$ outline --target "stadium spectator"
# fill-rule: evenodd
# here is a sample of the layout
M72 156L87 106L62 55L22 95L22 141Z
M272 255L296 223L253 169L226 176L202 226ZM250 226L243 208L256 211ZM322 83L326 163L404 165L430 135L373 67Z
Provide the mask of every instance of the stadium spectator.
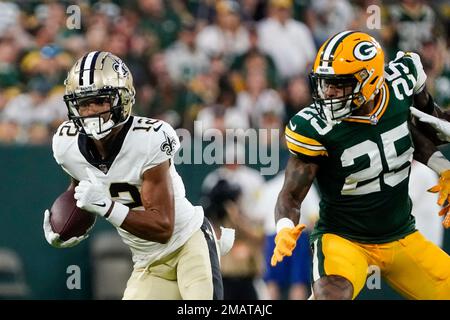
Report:
M210 25L201 30L197 36L197 44L200 49L210 56L223 55L227 62L228 63L237 55L244 53L249 48L249 34L247 30L240 20L240 7L238 2L233 0L219 0L216 5L216 20L215 24Z
M424 41L426 41L434 37L441 35L443 31L438 19L437 15L433 8L424 2L419 0L402 0L398 3L388 6L386 21L381 33L389 58L394 59L396 51L411 51L415 52L419 51Z
M272 57L282 78L286 79L291 76L308 72L314 57L315 51L315 47L312 35L308 27L304 24L291 18L292 0L271 0L269 3L270 9L268 17L260 22L258 27L259 45L261 49Z
M263 241L263 229L264 217L256 209L260 188L263 184L263 180L259 172L242 164L245 160L245 151L242 145L230 143L226 146L224 157L225 164L207 175L202 184L202 193L205 197L205 215L212 218L213 224L236 229L236 237L234 245L229 254L221 258L221 268L223 276L224 290L224 299L240 300L245 299L260 299L265 297L265 289L261 288L263 261L262 249Z
M191 22L192 23L184 23L178 36L178 40L167 49L165 54L169 73L171 80L177 84L185 84L198 74L203 73L208 71L209 63L209 59L207 55L198 48L195 40L197 35L195 23Z

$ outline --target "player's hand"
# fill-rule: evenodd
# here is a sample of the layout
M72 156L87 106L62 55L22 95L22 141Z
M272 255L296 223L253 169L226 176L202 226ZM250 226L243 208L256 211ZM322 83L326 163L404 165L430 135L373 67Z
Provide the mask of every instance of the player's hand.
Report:
M275 267L277 263L282 261L285 256L291 256L294 249L297 241L302 232L307 226L303 224L299 224L293 228L285 228L281 229L278 233L275 238L275 244L276 244L271 260L271 265Z
M439 211L439 216L445 216L443 223L445 228L450 228L450 214L448 214L450 207L450 170L445 170L447 171L442 172L439 179L438 185L434 186L427 191L434 193L439 193L438 201L437 203L442 207L446 202L446 205Z
M425 113L413 107L410 107L411 113L416 117L422 122L430 124L437 132L437 135L440 140L450 142L450 122L440 119Z
M50 214L49 210L45 210L44 217L43 228L45 236L47 242L54 247L59 248L67 248L72 247L76 245L88 237L88 235L87 234L79 237L73 237L65 241L61 240L59 234L54 232L52 229L50 222Z
M97 214L104 217L111 207L112 201L109 196L107 191L106 186L99 182L95 176L89 168L85 168L90 180L82 180L75 189L74 197L77 201L76 205L80 208L87 211Z

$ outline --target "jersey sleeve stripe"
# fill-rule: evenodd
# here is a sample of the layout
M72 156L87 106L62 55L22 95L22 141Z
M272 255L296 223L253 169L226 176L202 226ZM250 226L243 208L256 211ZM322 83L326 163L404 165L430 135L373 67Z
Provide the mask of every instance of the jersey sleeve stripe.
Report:
M285 131L285 135L290 138L299 142L307 144L313 146L322 146L322 144L316 140L306 137L295 132L290 129L286 125Z
M287 145L289 150L295 154L298 153L304 154L310 156L327 156L328 154L326 150L312 150L299 146L288 141L287 140Z
M309 149L313 151L326 151L326 148L323 146L314 146L302 143L295 140L287 136L286 135L286 140L290 142L291 143L304 148Z

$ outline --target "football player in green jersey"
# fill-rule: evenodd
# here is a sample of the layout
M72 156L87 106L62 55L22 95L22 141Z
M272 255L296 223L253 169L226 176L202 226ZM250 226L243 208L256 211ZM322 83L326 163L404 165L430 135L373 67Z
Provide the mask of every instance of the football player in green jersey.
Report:
M321 192L320 217L311 236L313 247L313 296L317 299L354 299L365 285L368 267L376 266L386 281L402 295L411 299L450 299L450 256L426 239L416 230L414 218L411 214L412 205L408 193L410 166L413 156L439 173L441 177L438 185L431 191L439 191L441 203L448 199L450 188L450 164L432 143L419 145L417 136L427 141L410 123L410 108L412 104L426 113L433 113L434 104L425 87L425 76L418 54L400 52L394 60L385 66L383 50L375 39L364 33L345 30L328 39L318 51L311 76L314 104L303 109L290 120L285 132L287 145L292 154L287 166L284 185L279 195L275 211L277 226L276 245L272 259L272 266L290 255L304 226L299 224L300 205L315 177ZM416 142L416 151L412 139Z

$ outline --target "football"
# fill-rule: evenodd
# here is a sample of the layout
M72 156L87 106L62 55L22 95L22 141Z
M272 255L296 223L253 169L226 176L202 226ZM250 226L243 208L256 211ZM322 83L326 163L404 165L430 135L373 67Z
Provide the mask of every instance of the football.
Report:
M59 196L54 202L50 210L50 223L54 232L59 234L61 239L65 241L73 237L78 237L84 235L94 225L96 218L96 214L81 209L76 206L76 201L74 198L74 190L70 189Z

